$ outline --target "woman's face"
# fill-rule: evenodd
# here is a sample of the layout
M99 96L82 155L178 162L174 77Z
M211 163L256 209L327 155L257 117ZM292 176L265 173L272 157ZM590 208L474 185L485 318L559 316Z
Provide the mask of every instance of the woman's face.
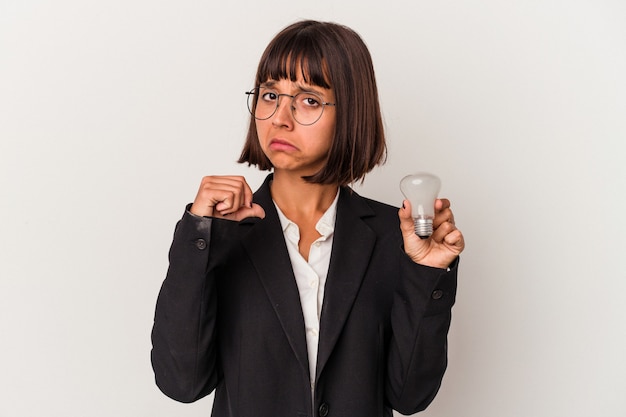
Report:
M256 127L260 145L263 151L272 163L275 172L286 171L302 176L315 174L324 166L333 138L336 119L336 113L335 106L329 105L323 106L322 116L314 123L310 125L302 125L295 120L292 111L292 98L286 95L294 96L299 93L307 92L317 93L325 103L336 103L333 90L307 84L299 77L298 81L291 81L286 79L276 80L269 80L260 85L271 92L267 97L273 100L278 100L278 107L273 115L265 120L256 119ZM305 105L316 105L313 101L306 99ZM263 96L258 98L263 101Z

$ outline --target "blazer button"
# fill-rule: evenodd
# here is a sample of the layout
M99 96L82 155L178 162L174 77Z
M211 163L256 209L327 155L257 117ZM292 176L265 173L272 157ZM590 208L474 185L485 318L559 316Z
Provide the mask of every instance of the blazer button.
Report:
M205 249L207 245L205 240L203 239L198 239L195 241L195 245L199 250L203 250Z
M329 407L326 403L322 403L319 407L318 411L318 415L321 417L325 417L328 415L329 411Z
M432 296L432 299L437 300L441 299L443 297L444 293L442 290L434 290L431 296Z

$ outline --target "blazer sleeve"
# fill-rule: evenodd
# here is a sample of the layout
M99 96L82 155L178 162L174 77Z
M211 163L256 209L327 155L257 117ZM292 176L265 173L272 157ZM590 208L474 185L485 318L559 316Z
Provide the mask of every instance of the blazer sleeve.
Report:
M389 343L387 362L386 398L391 407L403 414L409 415L423 410L431 403L438 391L447 365L447 336L451 319L451 309L455 301L457 277L458 257L447 270L428 267L416 264L403 254L400 267L401 275L400 285L394 297L391 314L392 337Z
M169 254L169 267L157 299L152 335L151 359L157 385L164 394L178 401L185 402L193 402L209 394L216 387L219 377L219 371L216 364L216 298L215 281L208 271L212 219L195 216L186 211L182 218L177 224Z

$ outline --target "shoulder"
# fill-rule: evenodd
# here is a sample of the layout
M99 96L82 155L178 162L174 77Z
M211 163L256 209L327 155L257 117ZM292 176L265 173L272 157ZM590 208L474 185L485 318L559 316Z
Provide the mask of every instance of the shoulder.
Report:
M379 224L383 226L395 225L399 225L398 211L398 207L366 197L361 196L355 191L347 187L343 187L340 197L340 206L346 209L360 217L369 224Z
M397 217L398 210L399 208L389 204L365 197L359 197L367 204L378 214L383 215L392 215Z
M374 213L381 214L388 214L392 213L396 214L399 208L389 204L382 202L363 196L359 194L351 188L347 187L341 187L341 197L346 201L352 204L368 206Z

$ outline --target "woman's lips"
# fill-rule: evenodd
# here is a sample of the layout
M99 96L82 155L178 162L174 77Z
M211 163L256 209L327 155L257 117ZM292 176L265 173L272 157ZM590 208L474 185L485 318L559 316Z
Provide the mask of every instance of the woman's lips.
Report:
M289 151L298 150L295 146L288 142L284 140L278 139L273 139L270 143L270 148L271 150L280 151Z

